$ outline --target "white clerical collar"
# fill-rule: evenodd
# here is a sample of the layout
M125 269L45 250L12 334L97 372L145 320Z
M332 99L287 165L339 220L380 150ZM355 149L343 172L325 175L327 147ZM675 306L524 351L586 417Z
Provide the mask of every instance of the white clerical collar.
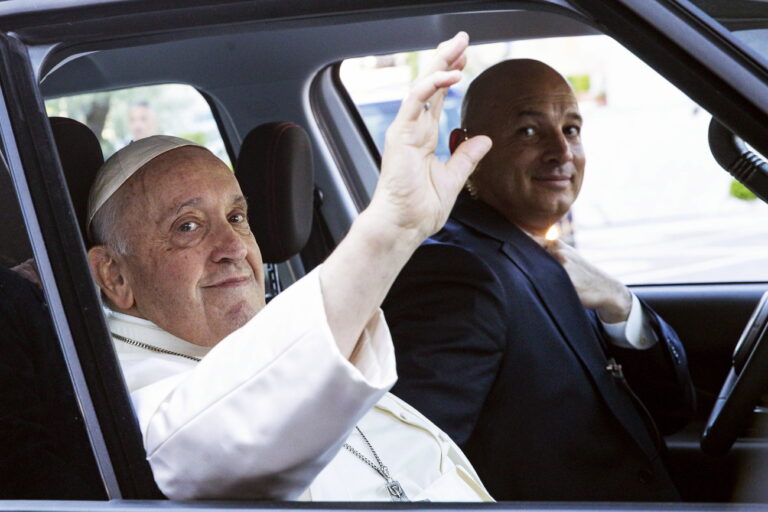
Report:
M167 351L180 354L197 359L204 357L210 351L212 347L203 347L186 341L169 333L150 321L137 317L117 312L105 307L104 311L111 332L120 336Z

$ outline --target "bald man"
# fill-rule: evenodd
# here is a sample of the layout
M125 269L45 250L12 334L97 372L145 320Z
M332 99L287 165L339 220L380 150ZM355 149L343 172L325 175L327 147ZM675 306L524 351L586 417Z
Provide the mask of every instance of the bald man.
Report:
M680 428L693 413L694 397L682 345L673 330L617 280L598 270L563 242L546 242L542 236L567 212L579 193L586 164L580 134L583 121L574 95L566 80L549 66L534 60L509 60L493 66L473 81L463 102L462 128L451 135L452 149L469 136L485 134L494 144L469 180L445 227L419 248L394 285L383 307L396 345L399 380L393 392L418 408L461 445L491 492L499 500L676 500L680 498L662 461L665 448L661 434Z

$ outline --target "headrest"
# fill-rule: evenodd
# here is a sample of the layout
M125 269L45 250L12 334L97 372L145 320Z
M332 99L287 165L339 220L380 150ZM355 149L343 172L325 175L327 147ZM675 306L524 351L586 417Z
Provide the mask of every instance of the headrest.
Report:
M103 155L99 141L95 134L84 124L71 119L59 117L50 117L50 123L71 198L84 241L87 245L87 239L85 230L89 191L94 180L96 173L104 162Z
M0 154L0 223L2 223L2 230L0 230L0 265L11 267L31 257L32 251L26 229L14 186L5 158Z
M235 167L235 172L243 192L249 201L249 223L261 250L265 263L280 263L299 253L306 243L312 227L314 176L310 140L304 129L290 122L275 122L257 126L244 138Z

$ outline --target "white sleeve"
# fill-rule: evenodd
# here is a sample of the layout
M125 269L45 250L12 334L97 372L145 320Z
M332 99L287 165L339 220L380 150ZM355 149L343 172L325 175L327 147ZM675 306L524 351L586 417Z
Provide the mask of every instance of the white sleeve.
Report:
M608 337L610 342L615 345L623 348L638 349L647 349L655 345L658 340L637 297L632 293L632 303L630 313L628 318L625 322L609 323L601 322Z
M293 499L301 493L337 452L356 423L394 383L396 378L393 347L388 329L380 311L373 316L362 335L358 366L353 365L340 354L328 326L316 269L277 297L248 323L224 339L193 369L131 392L142 432L148 460L159 488L170 499Z

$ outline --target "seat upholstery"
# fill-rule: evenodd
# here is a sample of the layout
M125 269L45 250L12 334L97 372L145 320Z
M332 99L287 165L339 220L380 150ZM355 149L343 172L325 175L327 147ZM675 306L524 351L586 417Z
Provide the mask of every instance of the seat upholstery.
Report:
M4 157L0 161L0 221L3 227L0 233L0 264L11 267L33 256L32 249L29 243L24 221L12 179Z
M104 161L103 155L99 141L95 134L84 124L71 119L59 117L51 117L50 122L66 181L84 242L88 245L86 234L84 230L87 208L89 191L98 170Z
M235 167L236 176L249 202L249 223L261 250L265 263L280 263L299 253L307 242L312 227L313 207L314 175L309 137L303 128L291 122L274 122L261 125L250 131L243 141Z
M86 125L71 119L51 116L50 123L76 215L80 226L84 225L83 221L86 216L88 192L96 172L104 160L98 139ZM4 227L0 236L0 263L11 266L32 257L25 226L16 194L9 172L3 163L0 170L0 217Z

